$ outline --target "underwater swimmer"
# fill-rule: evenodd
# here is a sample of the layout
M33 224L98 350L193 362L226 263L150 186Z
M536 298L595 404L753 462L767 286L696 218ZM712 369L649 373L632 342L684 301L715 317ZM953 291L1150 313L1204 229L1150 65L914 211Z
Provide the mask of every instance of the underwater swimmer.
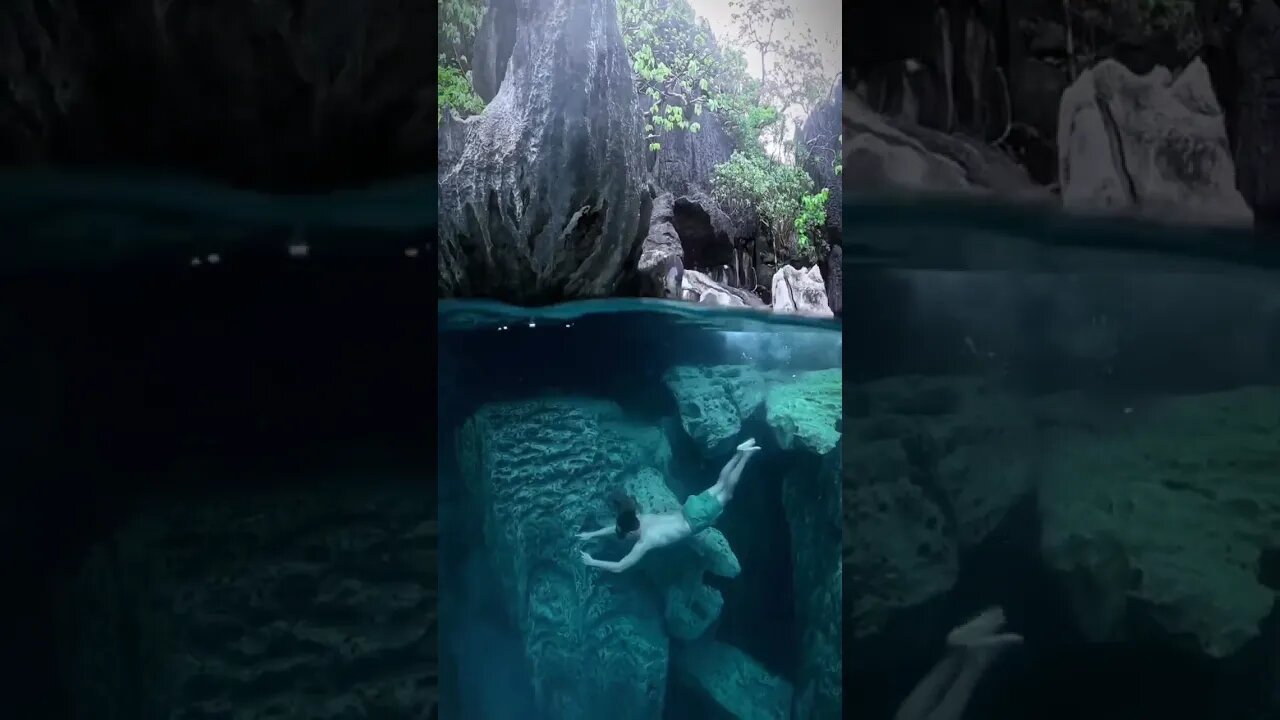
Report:
M638 513L634 500L626 496L620 504L615 526L577 534L579 539L585 540L615 533L618 537L635 539L634 547L620 560L615 562L598 560L585 551L581 552L582 561L589 566L613 572L621 572L635 565L648 551L674 544L712 526L732 497L742 471L748 459L761 448L750 438L737 447L734 455L723 467L716 483L702 493L688 497L681 510L657 514Z
M1006 620L1002 608L993 606L967 623L951 631L947 637L948 653L920 682L904 702L895 716L895 720L960 720L975 687L990 664L1004 647L1021 643L1023 639L1019 634L1000 632Z

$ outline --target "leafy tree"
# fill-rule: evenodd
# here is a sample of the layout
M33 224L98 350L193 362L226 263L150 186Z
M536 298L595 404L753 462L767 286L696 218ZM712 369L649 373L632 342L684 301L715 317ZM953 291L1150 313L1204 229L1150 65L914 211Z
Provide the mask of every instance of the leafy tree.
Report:
M755 209L766 228L772 242L775 257L779 257L779 245L789 251L787 255L812 262L826 250L816 229L825 222L825 206L828 196L826 188L814 194L814 182L804 170L796 166L779 163L759 152L735 151L728 161L716 167L714 174L714 194L721 203L731 207L739 203L746 203Z
M484 103L474 91L469 75L470 65L468 55L485 11L485 0L438 0L438 123L442 120L445 110L451 108L464 114L474 114L484 109Z

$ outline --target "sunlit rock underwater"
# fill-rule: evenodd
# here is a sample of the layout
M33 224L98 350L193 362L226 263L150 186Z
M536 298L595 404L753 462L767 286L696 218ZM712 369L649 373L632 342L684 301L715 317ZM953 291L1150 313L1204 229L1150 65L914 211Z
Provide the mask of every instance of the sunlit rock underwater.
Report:
M492 718L749 718L838 717L840 704L840 327L828 321L700 308L669 301L613 300L535 310L458 301L441 303L441 427L453 452L441 454L442 716L468 717L483 706ZM810 353L804 363L747 359L725 337L786 343L793 335ZM583 563L583 554L611 563L649 539L649 529L687 521L676 542L648 550L635 565L613 572ZM727 473L736 477L708 527L695 533L690 501ZM614 532L620 516L612 498L620 492L636 503L641 523L638 540ZM491 672L503 678L502 693L526 700L494 710L483 688ZM492 636L502 637L500 660L477 644ZM538 358L512 367L513 357ZM740 476L728 469L741 456Z

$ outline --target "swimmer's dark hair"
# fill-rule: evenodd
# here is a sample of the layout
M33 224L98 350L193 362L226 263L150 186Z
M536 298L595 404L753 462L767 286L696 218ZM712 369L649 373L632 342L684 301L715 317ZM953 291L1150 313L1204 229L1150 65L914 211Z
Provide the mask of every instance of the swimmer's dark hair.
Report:
M615 531L618 537L623 538L629 533L639 529L638 508L636 501L624 492L617 490L611 494L610 500L616 511L616 520Z

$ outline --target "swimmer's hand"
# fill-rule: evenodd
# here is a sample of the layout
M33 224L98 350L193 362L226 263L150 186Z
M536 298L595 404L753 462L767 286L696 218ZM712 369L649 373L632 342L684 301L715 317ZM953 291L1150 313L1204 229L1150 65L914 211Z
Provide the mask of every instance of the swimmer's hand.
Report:
M584 551L580 551L580 556L584 564L588 566L595 566L597 561L588 553Z

